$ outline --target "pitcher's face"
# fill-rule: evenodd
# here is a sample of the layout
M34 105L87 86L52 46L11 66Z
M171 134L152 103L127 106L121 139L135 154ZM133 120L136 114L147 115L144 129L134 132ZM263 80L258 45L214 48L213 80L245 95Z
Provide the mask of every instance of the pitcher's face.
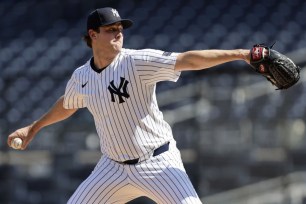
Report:
M117 54L121 51L123 44L123 28L120 22L118 22L113 24L105 26L99 27L100 31L99 33L92 31L94 33L89 33L92 38L93 47L97 48L100 51L104 53L110 53Z

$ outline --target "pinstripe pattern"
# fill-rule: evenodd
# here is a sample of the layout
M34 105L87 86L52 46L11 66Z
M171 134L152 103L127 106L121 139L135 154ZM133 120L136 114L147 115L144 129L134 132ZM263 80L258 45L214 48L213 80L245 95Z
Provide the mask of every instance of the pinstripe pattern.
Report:
M178 150L175 146L174 140L171 144L170 150L156 157L153 157L149 160L139 164L135 166L128 166L131 170L133 172L131 180L138 184L139 187L143 189L148 189L150 192L148 196L150 198L158 203L171 203L169 204L178 203L201 203L186 173L180 158L180 154Z
M123 166L105 157L103 157L100 162L92 173L77 189L71 198L69 199L68 204L79 204L90 203L95 204L102 203L100 204L113 203L125 203L140 196L141 196L141 192L136 188L132 185L128 183L127 174L124 170Z
M158 107L155 92L157 83L161 81L176 81L179 77L180 73L173 70L178 53L166 54L162 51L150 49L138 50L122 49L113 62L100 73L96 72L91 66L90 61L75 70L66 87L64 102L64 108L87 108L93 116L100 141L100 145L103 156L92 173L77 189L68 202L69 204L86 203L124 203L140 196L147 196L159 203L201 203L184 169L179 152L176 148L171 129L168 123L164 121L163 116ZM169 141L171 147L169 151L155 157L152 156L154 150ZM139 158L141 162L135 165L123 165L117 162Z
M136 165L122 165L104 156L102 158L91 175L83 182L72 196L68 202L68 204L75 204L88 203L92 204L101 203L105 204L114 203L125 203L137 197L146 196L159 204L200 204L201 202L196 193L184 169L179 152L175 145L175 141L171 141L169 151L155 157L153 157Z
M83 66L75 70L67 85L65 95L64 108L81 108L86 107L93 115L97 131L100 138L101 149L102 153L114 160L119 161L123 161L138 158L144 158L154 152L152 151L173 138L170 126L163 120L163 116L158 107L155 94L156 82L167 80L174 81L178 79L180 73L174 71L174 66L177 54L175 53L170 56L163 56L164 52L150 49L142 50L132 50L124 49L107 68L100 73L95 72L91 67L89 61ZM130 96L129 98L123 98L125 103L119 103L119 98L115 95L115 102L112 102L112 96L108 88L113 80L114 87L119 87L122 78L128 82L127 91Z

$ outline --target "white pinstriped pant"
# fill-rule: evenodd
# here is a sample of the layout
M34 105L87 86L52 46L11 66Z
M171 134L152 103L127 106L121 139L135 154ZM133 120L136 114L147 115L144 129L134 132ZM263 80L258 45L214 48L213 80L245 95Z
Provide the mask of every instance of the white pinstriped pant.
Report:
M68 201L68 204L102 204L125 203L141 196L145 196L160 204L199 204L201 202L186 173L182 163L179 150L176 148L175 141L171 141L170 146L168 151L135 165L126 165L120 164L104 156L100 160L91 174L77 189Z

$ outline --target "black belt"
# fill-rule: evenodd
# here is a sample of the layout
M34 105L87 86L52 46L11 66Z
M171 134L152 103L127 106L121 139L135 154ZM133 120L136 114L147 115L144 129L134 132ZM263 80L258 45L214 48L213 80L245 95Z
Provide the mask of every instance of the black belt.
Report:
M161 146L154 150L153 154L153 158L154 157L163 153L169 150L169 142ZM118 163L133 165L133 164L137 164L138 163L140 159L138 158L136 159L128 160L121 162Z

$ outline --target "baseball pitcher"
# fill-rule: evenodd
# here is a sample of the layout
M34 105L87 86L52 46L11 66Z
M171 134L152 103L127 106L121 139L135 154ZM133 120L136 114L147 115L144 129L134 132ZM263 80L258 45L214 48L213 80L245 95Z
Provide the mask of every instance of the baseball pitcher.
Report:
M257 46L253 49L219 50L202 50L179 53L151 49L135 50L123 48L123 30L132 26L133 22L128 19L122 19L116 9L107 7L94 10L89 15L87 21L87 32L83 39L92 50L93 55L86 63L75 70L67 84L65 92L48 112L39 119L31 124L12 133L8 138L8 145L12 147L13 139L18 138L22 139L21 150L26 149L30 142L42 128L68 118L80 108L87 108L93 116L97 132L100 139L101 158L90 175L80 185L68 200L68 204L125 203L138 197L145 196L160 204L197 204L201 202L185 170L170 127L164 119L158 107L155 92L157 83L163 81L177 81L182 71L210 68L223 63L238 60L243 60L248 63L252 63L254 67L261 67L259 72L269 76L269 67L273 62L265 62L270 53L270 48ZM297 80L298 73L286 74L289 81L291 76L295 81L289 84L293 85Z

